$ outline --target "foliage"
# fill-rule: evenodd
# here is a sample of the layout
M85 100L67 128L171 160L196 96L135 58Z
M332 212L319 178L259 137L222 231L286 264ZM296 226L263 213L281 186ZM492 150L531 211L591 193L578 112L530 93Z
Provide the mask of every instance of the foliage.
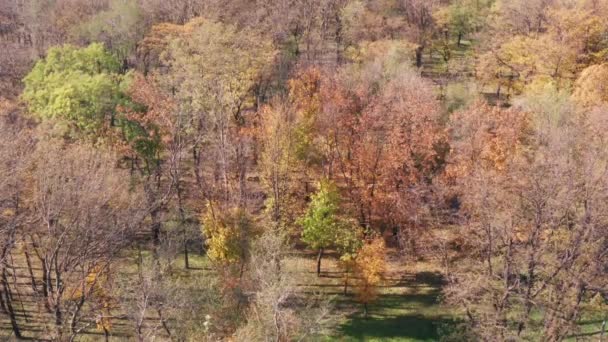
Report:
M22 96L34 116L42 120L54 119L72 135L92 135L100 131L103 127L115 124L115 110L117 105L125 100L121 87L124 77L119 74L120 64L113 56L106 52L101 44L95 43L81 49L68 45L50 49L46 58L37 62L33 69L24 80L25 88Z
M303 228L302 233L302 241L306 243L309 247L315 250L326 248L333 246L341 229L341 223L339 217L339 205L340 197L334 184L324 181L319 184L319 189L312 197L306 213L299 221Z
M575 83L574 98L581 106L589 108L590 107L603 105L608 103L608 63L593 65L583 70L580 76Z
M169 66L171 73L170 77L177 93L177 97L181 99L187 98L192 99L191 105L194 110L202 110L208 112L219 112L225 115L231 116L238 121L240 109L249 105L254 100L251 95L251 91L261 75L265 66L272 61L274 54L273 45L254 31L248 31L240 32L233 26L202 19L194 19L189 29L185 29L185 34L170 42L163 58Z
M221 211L215 204L211 203L207 207L207 212L201 217L202 227L202 232L206 240L207 250L208 256L213 260L222 263L233 263L243 261L247 257L250 240L255 234L255 227L253 222L249 215L241 209L235 208L225 211Z
M365 315L367 315L367 305L377 299L377 287L380 283L382 279L382 275L386 269L386 249L384 241L381 237L378 237L364 243L355 260L355 274L359 279L359 284L355 288L357 300L365 305Z

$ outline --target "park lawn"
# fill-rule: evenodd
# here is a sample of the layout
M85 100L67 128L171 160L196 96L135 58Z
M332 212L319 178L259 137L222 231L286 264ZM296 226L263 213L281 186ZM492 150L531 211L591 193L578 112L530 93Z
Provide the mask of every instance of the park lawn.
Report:
M344 284L342 274L335 257L331 254L323 260L322 275L318 278L314 272L315 262L313 255L302 255L291 259L291 266L297 268L299 286L305 294L323 293L334 295L335 315L339 318L331 334L314 340L336 341L437 341L456 321L455 311L440 302L442 279L437 271L437 267L431 263L418 262L409 268L392 250L388 263L388 270L380 287L377 301L369 305L368 317L363 316L363 306L356 301L352 286L357 282L351 279L347 295L343 293Z

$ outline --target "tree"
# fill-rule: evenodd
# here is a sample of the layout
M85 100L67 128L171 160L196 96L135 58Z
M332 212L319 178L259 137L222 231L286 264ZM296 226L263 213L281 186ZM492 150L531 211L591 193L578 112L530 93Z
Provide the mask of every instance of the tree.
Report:
M275 52L271 43L256 31L250 30L238 30L234 26L197 18L184 26L185 30L170 41L162 56L163 63L167 66L167 73L162 75L162 82L168 92L172 94L180 106L179 110L190 117L195 165L200 166L201 146L202 142L209 142L207 157L212 161L210 166L221 176L212 182L213 199L245 206L246 192L246 176L249 150L246 145L251 136L248 128L247 111L257 108L258 102L254 90L261 80L267 65L273 60Z
M277 222L284 223L293 223L296 208L294 208L299 197L296 191L294 175L299 169L296 146L297 142L296 131L298 120L294 111L288 101L276 100L272 104L261 109L260 118L259 138L262 150L260 160L260 169L262 173L264 183L271 195L268 201L272 219Z
M14 267L12 253L23 239L23 226L27 221L29 216L27 210L23 210L24 194L28 186L23 177L26 174L32 160L32 155L35 148L35 140L31 133L26 128L26 123L18 118L20 109L17 104L6 100L0 100L0 232L1 236L0 243L0 307L10 320L10 325L15 337L22 338L22 331L18 321L18 314L14 308L18 305L14 296L14 285L12 289L9 273L9 267Z
M143 37L145 28L140 7L135 0L110 0L107 6L108 8L97 13L74 29L76 35L81 41L90 42L101 42L110 51L114 53L122 64L123 68L127 67L129 59L135 51L138 41Z
M320 140L326 145L325 173L333 178L350 201L345 205L364 228L383 232L389 228L399 234L415 236L411 230L418 226L421 222L412 222L411 218L419 217L424 208L420 199L428 190L428 184L442 167L442 157L445 153L445 136L440 124L440 105L430 85L413 72L397 51L390 49L393 53L382 56L371 56L372 61L363 61L361 65L345 67L336 78L326 80L321 87L322 101L319 129Z
M82 136L95 138L104 127L113 127L119 124L116 115L116 106L126 100L121 90L121 82L125 79L120 73L120 63L104 49L101 44L94 43L85 48L80 49L70 45L49 49L46 59L39 60L24 80L25 88L22 96L32 114L40 120L51 120L66 133L75 136Z
M595 211L603 212L606 183L606 155L603 147L605 121L600 119L601 112L580 115L570 112L555 120L553 111L540 111L527 118L527 114L511 110L499 114L499 109L479 111L479 107L469 111L467 116L454 120L463 126L455 126L454 156L460 156L467 167L456 180L462 203L461 225L468 236L474 236L475 244L467 245L448 290L448 299L466 308L470 326L480 339L540 338L550 340L562 340L574 331L584 303L594 295L604 291L605 275L596 269L606 262L605 217ZM533 312L539 312L544 325L540 331L531 327L538 321ZM465 126L473 131L464 131Z
M382 279L382 275L385 271L386 267L386 248L383 238L378 237L363 244L363 246L357 254L355 261L355 275L360 278L358 286L355 287L357 300L364 304L364 317L367 318L368 314L368 304L377 299L377 287Z
M339 206L340 198L335 185L327 181L324 181L319 184L319 190L311 197L311 201L305 214L298 223L303 227L302 234L302 240L311 248L318 251L317 264L317 276L320 276L321 270L321 262L324 250L334 245L336 237L342 228L342 223L339 217Z
M253 293L251 304L247 311L247 322L236 330L234 335L235 341L256 341L271 338L279 341L316 336L324 330L331 318L329 314L331 308L328 301L323 298L316 300L312 299L306 307L302 307L295 298L299 295L297 291L296 278L286 267L287 257L289 252L288 237L285 231L275 226L266 230L252 242L251 257L248 263L248 292Z
M575 83L575 89L573 95L574 99L582 106L586 108L603 105L608 103L608 63L593 65L583 70Z
M434 33L435 21L432 15L439 1L431 0L403 0L398 2L399 8L403 13L409 27L407 34L411 41L417 44L415 57L416 63L416 67L420 68L422 65L422 57L425 50L428 47Z
M466 35L473 32L482 25L483 15L487 14L485 10L489 7L487 1L458 0L453 2L448 6L441 8L433 14L439 26L444 26L451 33L456 34L457 40L457 44L460 48L462 38Z
M221 263L233 263L240 262L244 264L249 252L249 240L255 235L255 228L251 219L247 213L241 209L235 208L226 212L222 211L214 204L210 203L207 207L207 211L202 218L202 232L206 239L207 249L207 255L214 261Z
M30 255L35 255L41 270L35 277L42 290L41 302L54 317L54 326L50 335L57 339L68 336L73 338L82 332L105 308L106 298L98 287L124 248L130 244L133 235L147 213L142 208L143 196L138 186L130 187L128 183L129 177L127 172L114 168L115 156L80 145L67 146L53 141L47 141L38 145L28 172L22 176L28 185L28 199L22 203L23 209L27 210L29 219L21 232L27 240Z

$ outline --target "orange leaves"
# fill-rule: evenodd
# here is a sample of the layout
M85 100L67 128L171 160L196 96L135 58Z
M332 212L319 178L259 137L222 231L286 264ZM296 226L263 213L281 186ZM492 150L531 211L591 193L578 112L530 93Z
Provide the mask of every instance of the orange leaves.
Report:
M355 288L357 299L361 302L365 304L372 302L377 298L377 287L380 283L382 279L382 275L386 269L386 247L383 239L380 236L364 244L358 253L355 262L355 275L360 278L360 284Z
M191 21L183 25L179 25L171 23L162 23L155 25L151 28L150 32L140 43L138 49L138 54L142 56L146 60L152 57L158 58L162 52L166 50L171 41L184 35L192 32L195 27L200 26L203 19L199 18L196 18Z
M523 146L530 123L529 114L513 109L506 109L490 106L483 102L479 102L467 109L454 114L451 121L451 131L453 136L452 145L452 159L447 171L447 177L463 177L473 168L477 165L491 170L502 171L510 161Z
M144 126L154 125L161 128L159 133L161 134L163 142L168 143L171 141L171 133L174 129L176 124L174 114L177 107L174 101L167 96L150 81L140 74L135 74L129 90L129 94L134 102L144 105L146 109L145 115L131 112L128 115L129 120L139 121Z
M319 95L322 76L320 70L316 68L310 68L300 72L288 82L289 86L289 94L291 99L299 110L305 113L317 112L320 108L320 100Z
M309 139L319 146L323 154L322 172L333 180L352 200L352 211L358 215L361 224L368 226L385 223L391 220L390 208L394 208L398 202L414 202L403 198L403 189L410 189L424 183L438 167L438 162L443 156L438 147L447 140L443 129L440 124L440 105L435 96L432 85L404 66L398 66L380 75L374 63L355 68L345 66L334 78L315 69L302 71L290 83L291 100L307 123Z

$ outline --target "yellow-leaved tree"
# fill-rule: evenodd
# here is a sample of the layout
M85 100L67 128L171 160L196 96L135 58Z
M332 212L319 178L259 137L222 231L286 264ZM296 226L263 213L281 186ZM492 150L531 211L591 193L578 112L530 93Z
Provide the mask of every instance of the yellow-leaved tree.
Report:
M355 259L355 266L354 268L356 277L359 278L359 284L355 288L357 300L363 304L364 308L364 317L368 316L368 304L376 300L378 296L378 291L377 286L382 282L382 275L386 269L386 248L385 243L382 237L377 237L367 242L362 246Z
M216 203L208 203L206 212L201 216L202 228L202 232L206 240L207 249L207 254L211 260L221 263L231 263L244 262L246 258L251 237L254 232L254 225L252 219L244 210L237 208L226 210L221 210Z

